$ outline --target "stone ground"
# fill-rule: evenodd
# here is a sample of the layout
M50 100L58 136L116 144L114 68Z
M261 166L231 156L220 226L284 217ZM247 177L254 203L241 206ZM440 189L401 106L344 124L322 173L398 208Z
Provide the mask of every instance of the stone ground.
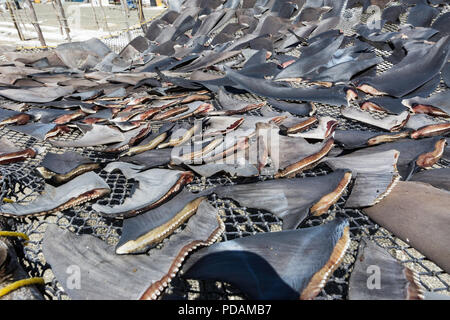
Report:
M115 5L103 6L106 15L107 27L106 26L104 16L100 6L92 7L90 4L71 2L63 4L69 25L72 41L86 40L93 37L103 37L116 34L127 27L127 20L129 26L138 25L138 15L137 10L129 10L129 17L126 19L123 11L121 5ZM9 11L5 11L3 6L0 10L0 45L11 45L29 47L40 46L35 30L31 23L31 16L28 9L24 9L16 10L17 21L25 37L25 41L21 41L15 28L11 17ZM51 3L34 4L35 10L47 45L53 46L66 41L66 36L61 33L55 10ZM159 14L165 8L159 7L148 7L144 9L145 20L147 20ZM97 23L94 14L94 10L97 17L98 25Z

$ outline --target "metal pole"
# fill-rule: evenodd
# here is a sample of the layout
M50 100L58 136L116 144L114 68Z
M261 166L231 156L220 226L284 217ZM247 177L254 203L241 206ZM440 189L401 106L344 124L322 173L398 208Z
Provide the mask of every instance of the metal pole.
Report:
M127 0L121 0L121 2L124 12L125 20L125 24L127 29L127 33L126 31L128 41L131 41L130 31L129 28L130 28L128 20L129 18L129 12L127 2Z
M63 37L64 34L63 27L60 15L57 8L56 7L55 3L54 1L50 1L54 10L59 24L60 32Z
M9 0L7 0L6 3L7 6L11 17L15 27L18 33L19 37L21 41L24 41L25 39L21 30L16 20L16 18L11 4Z
M38 35L39 40L42 46L46 47L46 43L41 30L40 26L38 22L36 13L33 5L31 1L32 0L26 0L27 4L28 4L32 19L32 23Z
M98 31L100 28L97 16L95 10L93 2L93 0L90 0L91 5L94 16L94 19L96 23Z
M24 12L26 16L26 10L22 11L19 11L21 8L17 6L17 3L14 3L16 4L12 6L15 14L16 20L18 21L18 25L21 26L21 30L25 37L26 32L28 31L27 28L27 27L22 16L23 11Z
M146 27L144 23L145 22L145 18L143 10L142 0L138 0L138 15L141 27L145 35L146 29Z
M64 27L67 38L68 41L71 42L70 31L65 14L64 9L62 5L61 0L55 0L55 3L59 10L59 12L61 17L62 23Z
M111 35L111 32L108 25L106 14L104 8L102 4L102 0L98 0L99 4L103 14L104 22L106 28L109 34Z

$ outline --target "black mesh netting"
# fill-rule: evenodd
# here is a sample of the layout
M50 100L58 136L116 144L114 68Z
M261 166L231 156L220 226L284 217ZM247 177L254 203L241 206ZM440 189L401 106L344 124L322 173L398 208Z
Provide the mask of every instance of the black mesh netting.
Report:
M319 295L316 299L347 299L348 280L352 270L361 237L368 237L387 250L406 266L416 271L425 290L438 292L450 295L450 276L413 248L370 220L366 215L359 210L343 208L351 188L351 184L336 204L324 215L311 217L302 223L301 228L319 225L337 217L344 217L349 220L352 241L341 265L333 274ZM91 207L95 200L52 215L20 219L5 219L6 227L12 230L23 232L29 235L30 240L25 247L20 240L16 242L18 255L25 270L32 276L43 276L46 282L43 292L47 299L69 299L54 277L41 251L41 243L47 224L52 223L78 234L93 234L113 245L117 242L121 234L122 220L103 217L94 212ZM46 152L63 152L68 149L79 152L96 162L103 163L115 160L113 156L105 156L100 147L96 148L69 148L64 150L52 147L49 143L0 127L0 138L5 137L14 142L17 146L38 148L42 151L36 158L20 163L0 166L0 201L7 199L23 202L32 201L43 189L44 181L35 171ZM256 233L277 231L281 230L281 221L271 213L238 206L232 201L218 198L213 194L208 200L218 208L226 228L221 241L248 236ZM211 281L195 281L176 276L162 294L160 299L245 299L244 295L229 284ZM107 197L97 200L101 204L117 205L123 202L130 192L131 185L123 175L115 172L111 173L99 169L95 171L108 183L112 191ZM317 116L330 116L338 120L340 129L377 130L376 128L342 117L338 108L317 103ZM197 190L219 185L240 183L266 178L256 177L251 179L233 178L224 175L211 178L196 178L187 188ZM103 40L116 52L121 50L126 44L126 38L124 34L117 37ZM297 176L313 176L326 174L331 171L323 164ZM236 97L248 101L262 101L262 98L249 94ZM80 132L74 130L58 139L75 139L80 136ZM386 62L378 66L379 73L389 69L391 65ZM449 167L450 163L441 160L432 168ZM345 19L340 27L347 34L352 34L352 29L345 25ZM240 65L239 57L221 63ZM397 25L386 25L384 31L396 31ZM132 36L142 35L141 28L133 30ZM345 10L347 14L358 14L358 9ZM298 57L298 50L294 50L289 53ZM389 53L377 50L378 55L387 55ZM437 91L444 90L445 86L442 82ZM307 85L302 83L291 83L296 86ZM373 112L379 118L385 114ZM1 104L12 103L3 100ZM402 15L402 22L407 18ZM368 19L362 15L361 20ZM250 112L255 115L260 113Z

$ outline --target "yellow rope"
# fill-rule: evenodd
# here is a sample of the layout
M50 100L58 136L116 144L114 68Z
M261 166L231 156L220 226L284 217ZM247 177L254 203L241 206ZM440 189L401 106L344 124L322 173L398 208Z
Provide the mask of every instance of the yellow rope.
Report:
M33 278L25 279L17 281L8 285L3 288L0 289L0 297L2 297L11 292L19 288L24 286L36 284L43 285L45 284L44 279L40 277L35 277Z
M42 49L52 48L56 48L56 46L49 45L51 46L43 46L27 47L24 46L18 47L15 49L19 51L25 50L29 50Z
M0 231L0 236L7 237L19 237L25 239L27 242L29 239L29 237L25 234L20 232L4 231Z
M14 201L8 198L3 198L3 202L8 203L13 203Z

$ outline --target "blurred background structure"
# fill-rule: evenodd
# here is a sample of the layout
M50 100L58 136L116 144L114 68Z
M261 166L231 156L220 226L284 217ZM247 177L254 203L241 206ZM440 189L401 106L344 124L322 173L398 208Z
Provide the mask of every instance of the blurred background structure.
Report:
M163 1L159 0L62 0L0 0L0 46L13 46L27 48L47 46L52 47L67 41L79 41L89 39L93 37L102 38L114 37L129 28L133 29L160 14L165 8Z

